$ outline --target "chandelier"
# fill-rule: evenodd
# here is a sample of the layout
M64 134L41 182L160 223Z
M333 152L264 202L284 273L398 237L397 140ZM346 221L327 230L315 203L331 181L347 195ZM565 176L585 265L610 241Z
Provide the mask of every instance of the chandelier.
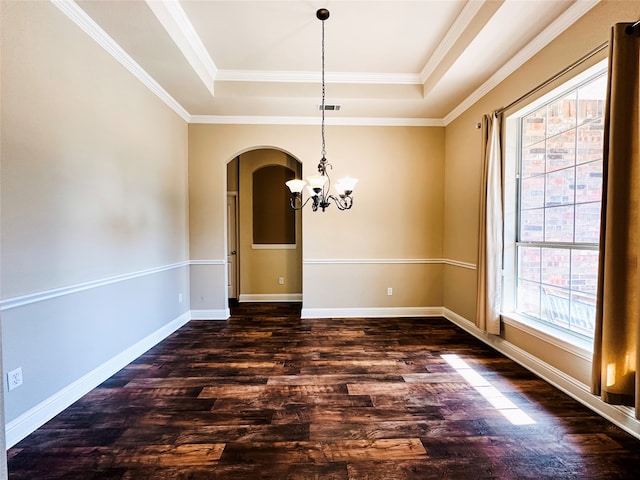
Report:
M319 207L323 212L333 201L339 210L346 210L351 208L353 204L353 190L358 180L349 176L338 180L334 187L338 195L329 194L331 182L327 169L333 168L326 159L325 140L325 36L324 21L331 15L327 9L318 9L315 16L322 21L322 102L320 108L322 116L321 125L321 135L322 139L321 158L317 168L319 174L310 176L305 180L295 179L285 182L291 192L290 203L292 208L296 210L302 209L312 199L312 210L317 211ZM306 187L309 197L303 201L302 191Z

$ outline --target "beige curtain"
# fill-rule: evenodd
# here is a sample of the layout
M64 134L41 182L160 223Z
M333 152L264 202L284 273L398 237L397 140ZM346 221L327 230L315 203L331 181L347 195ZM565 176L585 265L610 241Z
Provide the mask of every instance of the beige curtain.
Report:
M477 321L478 327L492 334L500 335L500 312L502 301L503 224L502 163L501 138L502 114L493 113L483 117L483 137L482 180L481 187L477 274L478 278Z
M0 432L0 480L4 480L8 478L7 464L6 445L5 431L6 431L4 412L4 387L2 387L0 391L0 428L2 429ZM4 372L2 365L2 341L1 316L0 318L0 372Z
M609 83L605 119L603 195L600 246L599 281L597 300L592 383L592 392L608 403L635 407L636 417L640 419L640 383L638 375L640 328L640 150L640 124L638 108L640 100L639 54L640 38L640 28L633 29L630 24L616 24L612 29L609 56Z

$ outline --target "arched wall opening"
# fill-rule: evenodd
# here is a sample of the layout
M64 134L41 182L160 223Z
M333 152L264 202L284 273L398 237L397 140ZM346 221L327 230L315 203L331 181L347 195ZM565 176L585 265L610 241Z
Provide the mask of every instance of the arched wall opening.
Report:
M243 151L228 161L226 165L227 200L226 219L228 300L243 302L302 302L302 216L300 211L293 211L288 202L288 189L284 183L288 179L301 176L302 163L289 153L276 147L257 147Z

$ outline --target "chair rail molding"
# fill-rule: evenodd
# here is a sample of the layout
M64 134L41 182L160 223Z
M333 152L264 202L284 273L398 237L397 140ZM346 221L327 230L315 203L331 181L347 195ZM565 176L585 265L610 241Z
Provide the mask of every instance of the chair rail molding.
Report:
M303 259L303 265L328 265L351 264L355 265L374 264L378 264L382 265L387 264L441 264L476 270L476 264L443 258L372 258L360 259L338 258L336 259Z
M0 300L0 311L4 311L38 302L52 299L63 296L129 280L154 274L187 266L191 263L187 261L175 263L133 272L80 283L68 286Z

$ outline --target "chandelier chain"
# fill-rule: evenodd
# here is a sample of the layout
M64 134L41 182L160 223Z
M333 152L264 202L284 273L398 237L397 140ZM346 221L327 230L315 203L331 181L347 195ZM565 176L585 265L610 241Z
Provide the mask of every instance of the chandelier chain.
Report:
M321 71L322 95L322 102L321 106L322 118L321 124L322 144L322 148L321 153L323 160L326 156L325 143L325 24L324 20L321 22L322 26L322 39L321 62L322 66Z
M316 17L322 21L321 64L321 72L322 94L320 109L321 115L322 156L318 165L318 175L307 177L307 181L295 179L285 183L291 190L290 205L295 210L301 210L310 200L313 212L319 210L325 211L333 201L339 210L349 210L353 204L353 187L358 180L347 177L340 179L336 187L338 196L330 194L331 181L328 171L331 167L326 158L325 129L326 90L325 81L325 27L324 22L329 16L329 10L320 8L316 13ZM304 201L302 190L306 186L309 192L309 197Z

